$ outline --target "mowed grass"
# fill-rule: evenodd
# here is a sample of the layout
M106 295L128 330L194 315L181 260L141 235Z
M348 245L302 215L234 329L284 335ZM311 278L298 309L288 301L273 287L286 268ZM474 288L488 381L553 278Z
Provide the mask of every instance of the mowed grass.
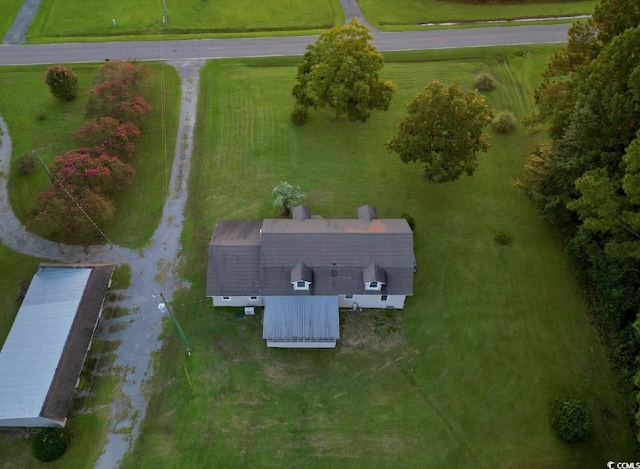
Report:
M14 20L16 15L23 3L23 0L0 0L0 11L2 11L2 15L0 15L0 40L1 42L8 30L11 26Z
M178 2L165 0L169 19L166 25L162 24L163 12L163 1L145 0L123 2L112 0L91 0L80 2L69 0L53 0L48 2L43 2L28 33L28 40L38 42L54 40L58 38L72 38L79 40L92 37L137 36L165 34L201 34L262 31L312 30L328 28L343 21L344 17L339 0L320 0L313 2L301 0L277 0L261 3L245 0L185 0Z
M562 2L552 2L548 3L534 2L506 4L477 5L439 0L423 0L419 1L405 0L359 0L359 4L365 16L371 24L384 30L424 29L418 25L429 23L490 21L495 20L513 20L521 18L552 17L591 14L598 0L589 0Z
M398 92L389 111L375 114L365 125L333 118L329 110L312 111L308 124L295 128L289 121L295 58L209 62L202 71L198 126L184 235L185 273L193 285L175 296L172 307L193 347L188 359L181 339L170 328L158 361L141 434L123 463L123 468L188 467L409 467L566 468L603 467L608 460L634 460L634 441L621 405L615 383L560 244L552 230L538 221L531 204L512 187L511 179L520 175L524 158L536 139L520 126L508 136L493 134L491 151L484 155L476 175L441 185L426 184L418 164L406 165L382 146L392 134L407 102L433 78L449 82L457 77L469 88L478 70L492 71L501 87L487 95L495 109L510 108L521 118L532 110L532 91L552 49L548 48L503 48L389 55L383 76L398 83ZM267 349L261 337L261 315L245 318L239 309L214 309L204 296L207 244L217 219L258 219L279 215L271 206L273 188L281 179L302 186L312 211L325 217L355 217L357 205L373 204L381 217L399 217L404 211L416 218L415 249L417 260L414 293L402 311L341 312L341 337L337 350L313 351ZM549 400L563 392L586 400L594 417L594 430L585 442L573 445L560 442L548 423ZM499 247L493 238L500 230L513 236L512 245Z
M72 133L80 128L85 120L83 107L86 100L84 93L90 89L98 64L82 64L71 66L78 75L83 95L69 104L53 97L44 81L45 66L21 67L3 67L0 71L0 113L6 121L13 148L12 159L14 163L9 177L9 196L14 212L23 223L27 223L31 217L35 196L50 186L50 181L42 166L33 174L26 176L19 175L15 168L15 160L26 152L36 148L47 165L58 156L75 147L71 139ZM109 226L101 227L114 243L133 248L141 248L147 244L160 220L174 154L179 114L180 89L179 78L174 68L167 65L152 64L156 80L149 97L153 109L143 127L141 139L132 160L136 172L133 183L120 192L116 200L117 212ZM95 242L105 242L97 237Z

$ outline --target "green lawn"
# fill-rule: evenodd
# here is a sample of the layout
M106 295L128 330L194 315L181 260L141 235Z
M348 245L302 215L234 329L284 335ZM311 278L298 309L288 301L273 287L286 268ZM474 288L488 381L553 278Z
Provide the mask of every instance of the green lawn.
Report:
M133 184L122 191L117 198L117 213L112 223L104 230L114 243L134 248L140 248L147 244L160 220L165 197L166 175L172 165L178 124L180 91L179 78L174 68L165 65L153 64L157 79L150 98L153 109L142 131L142 136L132 163L137 170ZM82 97L70 103L61 101L53 97L44 83L45 66L28 67L3 67L0 71L0 113L6 121L13 145L13 159L36 147L46 163L74 147L70 135L80 128L84 120L83 106L86 99ZM18 218L25 222L29 220L35 196L47 188L51 182L42 168L32 175L21 177L13 167L9 182L9 195L12 206ZM78 75L82 92L89 90L98 65L82 64L71 66ZM164 95L164 113L162 110Z
M0 0L0 11L2 11L2 15L0 17L0 42L1 42L14 20L17 13L23 3L23 0Z
M311 2L300 0L274 0L264 3L258 3L248 0L185 0L178 2L165 0L169 21L163 28L163 2L155 0L140 0L123 2L112 0L89 0L81 2L70 0L51 0L42 4L28 34L28 41L43 42L64 38L81 40L93 37L134 36L166 34L203 34L236 32L302 30L326 29L343 21L344 17L339 0L322 0Z
M551 49L532 47L394 54L382 75L397 82L398 92L388 113L377 113L365 124L335 120L329 111L313 111L308 125L298 128L289 123L296 58L208 62L202 73L197 134L183 244L186 255L184 270L193 286L174 297L174 309L194 349L189 359L178 336L171 332L156 363L148 412L141 435L123 463L123 468L190 467L410 467L565 468L604 467L606 460L634 460L634 440L621 406L614 381L561 246L551 230L537 220L532 205L511 186L534 139L521 127L509 136L493 134L492 147L475 175L450 184L432 185L422 181L419 165L407 165L384 149L407 102L433 78L449 81L458 76L469 87L477 70L492 71L500 82L500 88L487 94L495 109L511 108L520 118L531 111L531 95ZM415 248L418 266L413 296L402 311L343 312L340 346L334 351L269 350L261 338L261 317L236 317L237 309L214 309L204 297L207 243L217 219L257 219L278 214L271 206L271 190L281 179L302 186L312 211L327 217L355 217L355 207L366 203L376 206L380 217L398 217L405 211L416 219ZM549 400L561 392L586 399L594 416L594 431L585 442L568 446L555 437L547 421ZM492 238L501 230L514 237L511 246L499 247Z
M598 0L587 0L568 2L557 2L545 3L535 2L520 4L492 5L473 5L451 1L435 0L423 0L419 1L409 0L359 0L359 4L365 16L371 24L384 30L423 29L418 26L425 23L454 22L466 22L496 20L511 20L520 18L570 16L568 15L591 14Z

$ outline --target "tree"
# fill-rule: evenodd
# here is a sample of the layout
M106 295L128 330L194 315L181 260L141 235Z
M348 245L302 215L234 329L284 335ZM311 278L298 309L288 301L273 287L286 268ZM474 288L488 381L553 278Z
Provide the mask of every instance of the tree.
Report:
M88 117L95 118L106 116L116 119L121 123L130 121L139 127L142 123L146 114L151 111L151 106L143 97L151 82L152 71L147 65L137 62L112 61L106 63L100 67L94 80L94 86L89 92L89 98L85 109Z
M478 153L489 149L489 136L482 131L484 126L492 121L493 112L483 97L476 91L463 91L458 81L449 86L437 81L433 81L407 105L407 114L401 118L398 128L398 134L386 143L387 149L398 153L402 161L407 162L421 161L425 163L424 176L430 182L446 182L456 180L465 172L471 176L478 165Z
M78 93L78 76L70 68L58 65L55 65L48 68L45 73L45 82L49 87L52 94L56 97L63 100L70 101L76 98Z
M291 212L294 207L302 204L304 200L305 196L302 192L299 186L294 186L287 182L281 182L273 189L272 193L275 197L273 204L274 208L282 209L283 215L290 216Z
M592 426L592 419L585 403L580 400L567 397L558 397L552 403L551 409L550 422L560 438L566 442L573 443L580 441L585 438Z
M379 73L383 66L383 55L367 41L373 40L367 27L354 19L346 26L339 25L323 33L315 43L308 46L302 62L298 67L297 77L292 93L297 103L292 116L297 122L305 122L308 107L329 107L335 110L336 117L347 116L349 120L365 122L369 117L372 110L387 110L396 87L391 81L384 81L379 78Z
M34 210L34 216L28 225L44 234L55 237L60 236L76 241L90 239L98 233L87 215L99 226L103 226L107 222L112 219L115 213L115 207L113 201L106 197L93 191L88 187L68 185L63 189L59 183L55 182L49 189L39 194L36 198Z
M134 171L131 165L124 163L115 156L97 153L86 149L68 151L64 156L59 157L50 165L50 169L59 181L66 186L85 187L98 194L113 195L132 181Z
M103 117L91 120L84 123L83 127L72 135L73 141L81 147L88 148L93 148L96 152L123 157L131 156L140 137L140 131L136 125L131 122L127 122L119 123L119 121L111 117Z

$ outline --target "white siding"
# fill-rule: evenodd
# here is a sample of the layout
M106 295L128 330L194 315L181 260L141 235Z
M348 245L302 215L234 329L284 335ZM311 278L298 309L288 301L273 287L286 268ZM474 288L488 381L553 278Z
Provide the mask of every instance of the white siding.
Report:
M384 308L391 307L395 309L403 309L406 295L387 295L387 301L381 301L382 294L353 295L353 299L346 299L347 295L341 294L339 297L339 308L353 308L353 303L357 303L359 308Z
M303 341L273 341L267 340L267 346L273 348L336 348L336 341Z
M353 302L357 303L359 308L384 308L391 307L395 309L403 309L406 295L387 295L387 301L381 301L382 294L369 294L353 295L353 299L345 299L346 295L342 294L338 296L339 308L352 308ZM222 307L226 306L233 307L256 306L264 306L264 297L258 297L252 300L250 296L230 296L228 301L223 300L223 296L213 296L213 305Z
M251 296L229 296L231 297L216 296L212 297L214 306L221 306L219 307L228 306L233 307L256 306L264 306L264 297L260 296L253 300ZM229 298L229 300L223 300L223 298Z

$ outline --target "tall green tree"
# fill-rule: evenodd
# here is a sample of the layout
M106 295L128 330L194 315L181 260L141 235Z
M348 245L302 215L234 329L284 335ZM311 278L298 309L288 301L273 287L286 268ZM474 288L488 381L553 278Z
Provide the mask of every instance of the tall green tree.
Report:
M69 68L59 65L53 65L46 70L45 75L45 82L49 87L52 94L56 97L67 101L71 101L77 97L79 88L78 85L78 75Z
M484 99L477 91L464 91L457 81L449 86L437 81L433 81L407 105L407 114L401 118L398 128L398 134L386 143L387 150L397 152L403 162L424 161L424 177L431 182L446 182L456 180L464 173L472 175L478 165L478 153L489 149L489 136L483 132L484 126L491 122L493 112Z
M391 81L382 81L378 75L384 64L382 54L368 42L373 40L367 27L354 18L347 26L337 25L329 31L322 33L315 43L309 45L297 72L296 82L291 93L296 100L296 106L292 115L294 122L303 123L306 119L309 106L314 108L328 106L334 110L337 117L346 116L349 120L365 122L369 117L372 110L387 110L396 87Z

